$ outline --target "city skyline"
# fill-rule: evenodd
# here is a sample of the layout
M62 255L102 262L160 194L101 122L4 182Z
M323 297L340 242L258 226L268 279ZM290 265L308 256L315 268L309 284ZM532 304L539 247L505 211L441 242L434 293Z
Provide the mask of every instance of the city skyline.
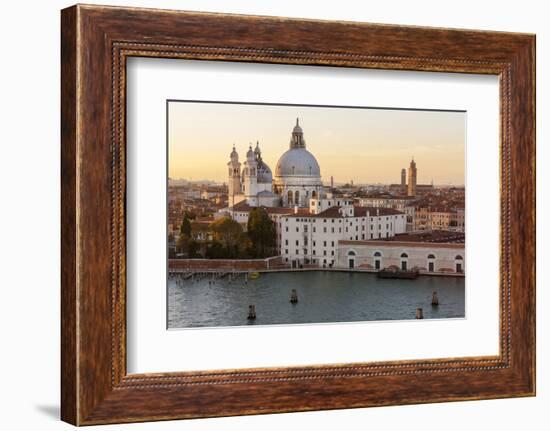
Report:
M331 175L337 185L352 182L356 184L398 184L402 168L408 169L412 156L418 164L418 184L453 185L464 186L465 112L445 111L391 110L387 109L264 105L225 103L170 101L168 107L169 178L176 180L227 182L227 176L224 168L234 144L242 162L250 144L254 147L259 140L264 161L274 169L279 156L288 149L291 129L297 116L303 128L307 147L315 156L322 167L321 175L324 184L329 184Z

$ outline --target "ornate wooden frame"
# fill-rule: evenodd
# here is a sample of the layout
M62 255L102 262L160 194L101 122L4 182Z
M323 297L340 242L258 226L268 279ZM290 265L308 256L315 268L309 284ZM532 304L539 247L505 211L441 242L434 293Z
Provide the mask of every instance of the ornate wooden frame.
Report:
M64 421L77 425L359 407L535 395L535 35L340 22L78 5L62 11L61 41L62 49L62 151L62 323L61 416ZM470 357L415 361L343 364L320 366L128 375L125 366L125 66L128 56L138 56L252 62L492 74L500 76L501 136L501 200L500 355L493 357Z

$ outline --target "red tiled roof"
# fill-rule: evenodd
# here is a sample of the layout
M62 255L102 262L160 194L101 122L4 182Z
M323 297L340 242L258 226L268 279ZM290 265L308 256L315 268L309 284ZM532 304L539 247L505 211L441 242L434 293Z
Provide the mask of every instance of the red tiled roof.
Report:
M354 217L365 217L369 212L369 216L374 216L399 215L404 213L395 209L389 208L380 208L370 207L354 206ZM345 218L340 211L340 207L336 206L333 206L317 214L313 214L309 213L305 214L309 217L322 218ZM292 214L292 216L304 216L304 214Z
M294 214L294 208L278 207L270 207L260 206L269 214ZM244 212L249 212L256 207L251 206L244 201L241 201L233 206L232 209L233 211Z

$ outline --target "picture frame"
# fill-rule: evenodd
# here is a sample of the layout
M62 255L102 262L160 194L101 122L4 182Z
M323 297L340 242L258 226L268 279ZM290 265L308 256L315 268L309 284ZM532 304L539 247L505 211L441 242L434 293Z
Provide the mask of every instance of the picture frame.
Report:
M525 34L402 26L83 5L75 5L61 12L61 419L75 425L84 425L392 405L529 396L535 396L535 35ZM126 60L136 57L343 67L372 69L483 74L498 75L500 91L500 221L500 296L499 355L487 357L470 356L433 359L264 368L132 374L126 372L126 151Z

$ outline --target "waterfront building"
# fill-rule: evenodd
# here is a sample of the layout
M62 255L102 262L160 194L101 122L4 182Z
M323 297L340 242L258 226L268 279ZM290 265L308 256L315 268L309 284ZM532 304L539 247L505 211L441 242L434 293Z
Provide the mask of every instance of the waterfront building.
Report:
M406 228L405 214L397 210L386 208L372 208L356 206L346 203L341 206L332 206L323 210L310 210L309 213L299 212L280 217L280 248L283 261L294 267L300 267L307 265L322 267L334 267L338 254L338 243L342 240L350 240L357 241L392 237L398 233L404 233ZM319 201L312 201L312 205L316 208L323 208L328 202Z
M421 273L446 274L464 274L465 268L465 248L464 243L439 243L419 242L410 240L378 241L356 241L342 240L338 242L337 268L351 268L378 271L387 268L394 268L404 270L417 270Z

